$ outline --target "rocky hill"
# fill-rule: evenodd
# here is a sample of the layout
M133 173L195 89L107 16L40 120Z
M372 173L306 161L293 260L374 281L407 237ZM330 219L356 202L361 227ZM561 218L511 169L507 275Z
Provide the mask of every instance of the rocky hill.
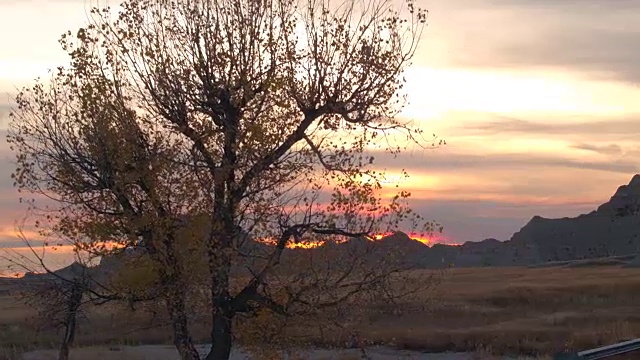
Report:
M635 175L627 185L620 186L608 202L604 203L590 213L571 218L551 219L535 216L508 240L503 242L493 239L489 239L479 242L468 242L458 247L450 247L449 252L453 252L451 263L457 267L494 266L517 266L585 259L622 256L640 253L640 175ZM434 251L435 246L429 250ZM432 263L430 267L437 266Z
M407 260L421 268L464 267L510 266L525 266L549 264L564 264L577 260L608 258L617 261L629 262L627 266L640 266L640 257L632 261L633 255L640 253L640 175L635 175L627 185L621 185L609 200L590 213L571 218L551 219L535 216L507 241L499 241L495 239L488 239L477 242L467 242L459 246L436 244L430 247L409 239L406 234L398 233L389 238L382 239L380 244L401 241L411 251L407 251Z
M629 266L640 267L640 257L634 260L632 254L640 254L640 175L635 175L627 185L620 186L610 199L592 212L573 218L551 219L535 216L507 241L488 239L477 242L467 242L458 246L439 244L428 246L418 241L412 240L406 233L399 232L374 242L363 239L353 239L341 244L335 244L345 253L362 252L374 263L391 253L398 253L396 249L402 249L403 262L414 268L479 267L496 266L545 266L545 264L566 264L571 261L604 258L609 258L613 261L624 261ZM124 257L131 260L133 253L129 252L104 258L97 268L91 269L93 275L102 278L122 267ZM253 241L247 235L240 247L243 253L267 255L272 251L272 246ZM286 249L282 260L295 262L304 260L314 249ZM245 274L249 268L260 268L261 260L239 263L234 272ZM60 276L73 277L79 272L80 266L74 264L60 271Z
M639 252L640 246L640 215L637 208L640 203L640 175L635 175L628 185L620 186L608 202L604 203L591 213L582 215L575 218L549 219L534 217L519 231L513 235L510 241L512 245L526 245L531 247L538 262L568 260L626 255Z

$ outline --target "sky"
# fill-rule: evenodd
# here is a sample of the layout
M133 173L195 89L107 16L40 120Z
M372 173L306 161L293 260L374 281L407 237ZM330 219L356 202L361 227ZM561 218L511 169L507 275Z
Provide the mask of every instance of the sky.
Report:
M458 243L493 238L506 241L533 216L562 217L588 212L609 199L618 186L627 183L639 170L640 148L640 0L415 0L418 6L429 9L428 25L420 47L406 77L409 103L401 115L426 131L446 140L447 145L433 149L414 148L395 158L379 158L378 163L392 174L405 167L412 177L402 184L413 193L413 209L445 226L441 241ZM4 135L12 93L38 76L46 75L48 69L67 62L66 55L60 50L57 40L64 31L76 29L86 23L86 10L92 2L87 0L0 0L0 124L0 135ZM18 204L18 196L9 177L13 167L8 146L0 140L0 247L22 246L15 236L15 221L24 217L25 209Z

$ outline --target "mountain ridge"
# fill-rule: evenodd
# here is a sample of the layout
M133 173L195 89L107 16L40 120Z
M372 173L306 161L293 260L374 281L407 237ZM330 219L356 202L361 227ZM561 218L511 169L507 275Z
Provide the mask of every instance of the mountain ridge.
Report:
M535 215L506 241L490 238L479 241L468 241L460 245L450 245L437 243L430 246L412 238L401 230L386 236L379 240L351 239L336 246L358 248L371 246L377 250L372 253L371 261L379 261L387 249L403 249L404 262L414 268L469 267L536 266L555 263L602 258L625 257L640 253L640 174L635 174L628 184L619 186L610 199L591 212L574 217L550 218ZM103 257L99 266L104 271L113 272L121 263L120 255ZM270 246L254 240L244 241L243 247L268 252ZM76 263L55 272L66 277L78 276L79 271ZM295 256L297 250L286 249L283 257ZM629 262L629 266L640 266L640 257ZM306 249L303 251L314 251L314 249Z
M480 242L466 242L460 248L462 254L472 248L481 253L480 263L472 263L458 260L456 266L490 266L531 265L549 262L588 259L636 254L640 251L640 174L635 174L628 184L619 186L610 199L591 212L574 217L550 218L535 215L508 240L500 242L494 239L486 239Z

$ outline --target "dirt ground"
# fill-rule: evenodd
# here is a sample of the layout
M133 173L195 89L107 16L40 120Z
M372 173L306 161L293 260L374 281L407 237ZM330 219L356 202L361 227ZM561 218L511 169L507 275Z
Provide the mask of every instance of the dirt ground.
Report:
M481 358L512 356L547 357L562 350L583 350L640 337L640 269L626 269L615 266L599 266L580 268L505 268L451 269L444 274L440 286L402 304L399 311L387 311L374 303L360 307L367 312L359 321L350 325L349 331L356 331L373 353L391 348L405 351L414 350L422 353L406 353L417 359L464 359L481 354ZM148 316L141 312L115 317L112 309L100 308L78 327L77 346L103 346L107 344L134 345L171 344L171 336L166 326L142 326L149 322ZM35 332L34 312L6 291L0 291L0 340L7 354L35 348L51 348L59 336L45 331ZM329 340L305 328L303 322L292 328L291 332L305 332L309 337L308 342L318 348L325 348L329 345L344 346L344 334L337 334ZM132 359L147 359L133 350L108 351L103 348L107 360L114 352L119 360L124 360L123 353L132 352ZM207 325L195 326L196 341L206 343ZM425 357L424 352L461 352L466 354ZM417 282L429 271L420 271L415 274ZM355 358L347 351L345 359ZM394 353L391 358L399 358L401 353ZM330 354L327 359L341 359Z
M178 355L174 347L159 345L145 345L141 346L126 346L109 348L101 347L93 347L74 349L71 360L91 359L100 360L149 360L164 359L168 360L179 359ZM382 347L369 347L364 350L370 360L394 360L398 359L415 360L471 360L486 359L482 354L462 353L446 353L428 354L415 351L401 350ZM310 360L359 360L363 358L362 350L352 349L335 350L321 349L307 349L294 351L287 357L282 358L289 360L305 359ZM22 355L22 360L56 360L56 352L49 350L41 350L27 353ZM250 354L237 349L232 353L231 360L240 360L253 359ZM494 359L514 359L509 357L494 357ZM207 349L203 346L200 353L205 354Z

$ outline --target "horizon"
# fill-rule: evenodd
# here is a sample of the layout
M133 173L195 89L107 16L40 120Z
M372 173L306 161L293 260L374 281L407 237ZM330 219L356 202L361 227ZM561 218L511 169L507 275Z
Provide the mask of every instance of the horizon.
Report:
M444 233L434 242L461 243L489 238L507 240L534 215L550 218L570 217L589 212L608 200L615 190L640 172L636 159L640 152L640 125L636 118L640 112L640 52L631 50L640 46L640 23L634 21L633 13L640 10L640 2L617 3L614 9L607 0L498 0L417 0L415 5L429 9L428 24L412 66L407 71L405 88L409 102L401 114L402 118L413 120L425 132L446 140L447 145L429 150L413 148L396 158L382 156L375 159L381 168L387 168L392 178L404 166L411 177L400 184L413 194L410 203L419 214L444 226ZM75 31L86 23L86 10L95 0L61 0L52 2L42 1L28 2L11 1L0 3L0 10L8 20L0 24L0 31L8 34L0 42L0 133L4 138L12 96L17 88L32 84L35 77L47 75L47 69L69 62L56 41L65 30ZM4 139L0 143L0 248L18 248L25 245L15 234L15 223L27 213L9 176L13 170L12 155ZM117 8L118 1L99 1Z
M6 269L0 268L0 279L15 278L23 278L27 273L34 274L45 274L50 271L57 271L70 265L77 262L82 265L89 267L95 267L99 265L99 261L103 256L88 257L84 254L76 255L74 246L65 244L45 246L41 244L37 246L31 246L24 244L19 247L5 248L8 252L7 258L3 258L2 249L0 247L0 265L3 261L12 264L6 265ZM428 247L432 247L437 244L443 244L444 242L433 241L432 238L425 237L421 234L399 231L376 234L369 236L360 237L372 242L381 241L399 234L405 235L409 240L418 242ZM287 244L286 248L292 250L308 250L317 248L326 245L328 241L321 241L317 242L304 240L298 243L291 243ZM35 251L40 253L42 259L47 263L47 269L29 259L26 255ZM275 241L264 239L256 241L266 245L275 246ZM340 244L348 242L351 239L347 238L336 242ZM458 246L463 245L456 243L445 243L449 246ZM45 255L53 257L54 259L45 259ZM33 266L28 269L24 269L24 265ZM22 268L22 271L18 271L14 268ZM16 260L20 260L20 263L15 263ZM25 264L21 264L24 260Z

